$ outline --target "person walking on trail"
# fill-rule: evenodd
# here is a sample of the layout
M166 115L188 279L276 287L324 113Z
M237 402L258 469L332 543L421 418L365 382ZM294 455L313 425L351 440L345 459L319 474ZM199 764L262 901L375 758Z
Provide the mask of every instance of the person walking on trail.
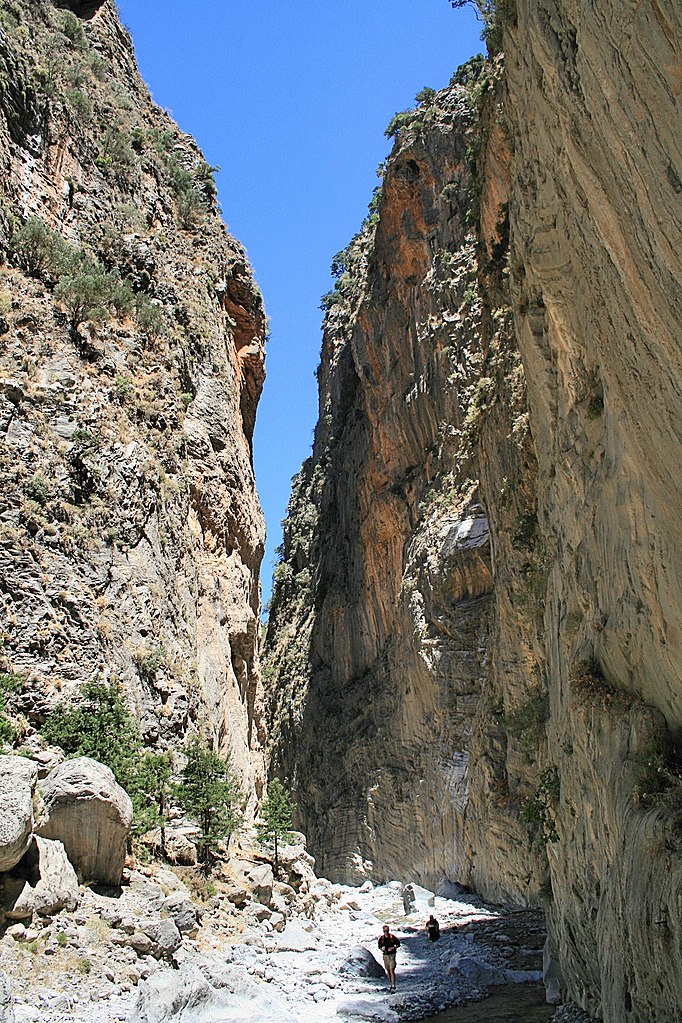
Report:
M440 939L440 930L439 923L432 913L428 919L425 926L429 941L434 942Z
M388 925L384 925L382 934L378 940L378 945L383 954L384 967L388 976L391 992L395 992L396 988L396 955L397 949L400 945L400 942L396 936L392 934Z

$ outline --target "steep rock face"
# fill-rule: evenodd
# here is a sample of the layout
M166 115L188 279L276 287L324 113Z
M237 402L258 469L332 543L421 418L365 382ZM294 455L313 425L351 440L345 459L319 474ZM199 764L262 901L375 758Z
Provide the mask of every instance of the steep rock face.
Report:
M320 417L312 456L294 486L268 629L269 673L273 690L271 730L275 764L294 780L303 825L322 871L343 879L405 875L434 884L444 873L504 897L517 896L516 876L538 881L525 826L519 821L518 800L530 792L527 765L518 763L510 783L504 778L505 743L500 725L502 692L487 679L492 572L487 519L478 494L479 435L487 407L504 391L504 463L512 480L523 466L531 478L522 368L508 343L508 308L501 279L495 316L480 303L474 239L466 220L477 199L469 155L478 135L473 87L455 83L451 89L424 104L402 133L386 170L380 206L340 260L343 272L328 305L320 371ZM470 751L480 715L492 717L498 736L487 726L487 780L501 795L488 817L500 834L497 871L480 868L474 861L468 816L471 779ZM507 666L509 691L516 676L525 692L530 654L514 651ZM525 504L521 495L509 500L510 516Z
M2 173L0 300L0 417L3 492L0 511L0 574L5 616L5 664L25 678L17 705L33 724L40 724L58 692L70 699L93 675L120 682L139 717L144 739L164 746L179 742L194 722L229 749L250 793L262 777L261 695L256 650L264 525L255 489L250 450L256 408L264 377L265 314L243 248L227 234L217 211L212 175L195 144L153 103L136 67L132 46L110 0L98 4L4 3L0 44L0 162Z
M378 218L351 244L326 322L320 373L320 416L313 453L294 486L269 628L274 763L296 786L302 821L323 871L340 878L397 875L432 881L445 872L493 898L546 902L551 943L570 995L608 1023L673 1023L682 1004L680 874L682 773L675 752L681 729L679 472L680 284L679 16L657 4L518 3L499 6L505 55L457 85L401 119L398 141L388 165ZM491 543L463 553L455 542L468 518L479 533L485 516ZM443 287L444 249L461 280ZM461 226L468 206L476 243ZM460 97L468 106L465 118L451 117Z
M679 106L682 32L679 7L654 2L593 4L518 0L516 22L505 29L507 112L515 145L511 169L511 239L516 329L528 380L531 424L539 466L539 519L554 556L547 587L544 642L551 707L548 755L562 779L557 814L558 841L548 847L553 897L549 914L570 987L591 1010L612 1021L676 1019L682 999L682 973L673 951L682 940L679 894L682 874L674 827L674 784L667 792L668 813L645 813L632 802L633 779L642 789L641 766L656 742L682 738L682 664L679 641L682 534L679 514L682 454L680 321L682 313L682 162ZM596 680L575 667L584 658L598 663ZM658 770L674 771L659 757Z

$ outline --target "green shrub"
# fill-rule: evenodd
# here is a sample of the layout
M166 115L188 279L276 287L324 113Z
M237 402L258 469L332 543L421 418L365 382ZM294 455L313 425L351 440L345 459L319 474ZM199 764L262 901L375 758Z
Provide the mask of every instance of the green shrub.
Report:
M200 829L200 837L197 843L200 861L203 865L205 875L209 873L211 860L220 841L226 839L242 824L244 817L244 802L238 781L229 764L210 748L200 739L195 737L186 746L187 763L182 773L182 782L176 789L176 797L189 817L195 820Z
M140 748L139 729L137 723L124 704L118 687L114 684L108 684L92 681L84 685L81 690L82 702L76 706L59 705L47 718L41 729L43 735L51 743L60 747L68 756L88 756L110 767L119 783L127 789L131 782Z
M87 123L91 120L93 112L93 104L87 95L77 88L72 88L65 94L71 106L83 121Z
M102 168L113 166L115 168L124 168L133 165L135 161L135 155L126 134L116 127L111 127L105 133L100 144L100 152L96 160L97 165Z
M48 270L57 271L62 265L68 246L61 237L54 232L38 217L31 217L14 233L11 243L11 249L16 263L29 274L38 275Z
M163 308L146 297L142 295L138 295L136 301L136 317L139 328L148 340L152 341L159 337L163 332L166 326L166 317Z
M130 378L120 374L116 376L114 383L114 394L117 400L122 403L126 402L133 391L133 384Z
M105 78L108 67L107 63L99 54L92 50L87 56L88 65L94 76L101 81Z
M49 498L49 489L47 483L39 474L35 474L28 483L27 488L27 494L30 499L42 506L46 504Z
M86 320L101 321L107 319L110 314L110 308L113 304L119 311L135 303L130 289L123 285L118 275L112 272L106 272L102 267L83 257L76 268L61 277L55 289L55 297L64 304L70 317L70 321L73 329Z
M140 677L145 681L150 684L154 682L160 669L166 666L167 662L167 653L165 647L161 644L138 654L135 659Z
M65 12L62 20L61 29L62 33L73 43L76 48L83 49L87 46L87 41L82 23L72 12Z
M165 820L165 811L169 789L171 763L169 754L154 754L143 749L138 723L125 705L117 686L93 681L81 687L82 702L76 706L60 705L49 715L41 729L43 736L51 743L60 747L69 756L88 756L108 766L112 771L117 781L131 796L134 810L134 834L139 835Z

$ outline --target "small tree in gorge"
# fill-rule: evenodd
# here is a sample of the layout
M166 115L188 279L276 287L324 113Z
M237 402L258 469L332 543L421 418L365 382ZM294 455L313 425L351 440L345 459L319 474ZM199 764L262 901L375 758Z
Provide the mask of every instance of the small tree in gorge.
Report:
M196 736L186 747L187 763L182 773L182 780L176 790L176 796L188 815L198 823L201 832L198 844L199 858L207 876L210 869L210 862L220 840L227 839L244 821L244 802L238 781L229 764Z
M257 834L260 842L273 842L275 875L279 871L278 848L278 842L287 842L291 831L293 813L296 807L281 783L278 779L273 779L268 786L267 796L262 805L260 811L261 822L257 827Z

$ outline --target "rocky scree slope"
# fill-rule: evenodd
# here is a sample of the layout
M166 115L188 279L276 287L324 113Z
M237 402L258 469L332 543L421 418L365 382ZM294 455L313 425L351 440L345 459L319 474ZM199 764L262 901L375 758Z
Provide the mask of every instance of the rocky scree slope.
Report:
M347 251L326 320L320 371L320 415L313 453L294 485L268 630L273 761L297 786L302 824L325 874L344 879L414 871L425 881L447 873L491 897L547 904L551 955L560 959L565 990L591 1013L614 1023L676 1020L681 1002L680 931L682 769L676 749L681 734L679 630L679 477L680 285L679 16L656 4L519 3L498 5L496 32L505 50L483 67L461 68L451 87L398 118L378 211Z
M262 701L256 650L264 524L255 488L251 451L254 418L264 376L265 314L243 248L228 235L219 217L212 174L196 145L153 103L136 67L132 44L110 0L90 4L8 1L0 4L0 158L2 165L0 212L0 407L2 498L0 502L0 591L2 595L4 668L22 679L10 702L27 740L58 697L72 699L92 677L119 684L138 718L145 744L165 748L178 744L189 728L201 728L221 749L232 749L233 763L250 795L262 780Z

